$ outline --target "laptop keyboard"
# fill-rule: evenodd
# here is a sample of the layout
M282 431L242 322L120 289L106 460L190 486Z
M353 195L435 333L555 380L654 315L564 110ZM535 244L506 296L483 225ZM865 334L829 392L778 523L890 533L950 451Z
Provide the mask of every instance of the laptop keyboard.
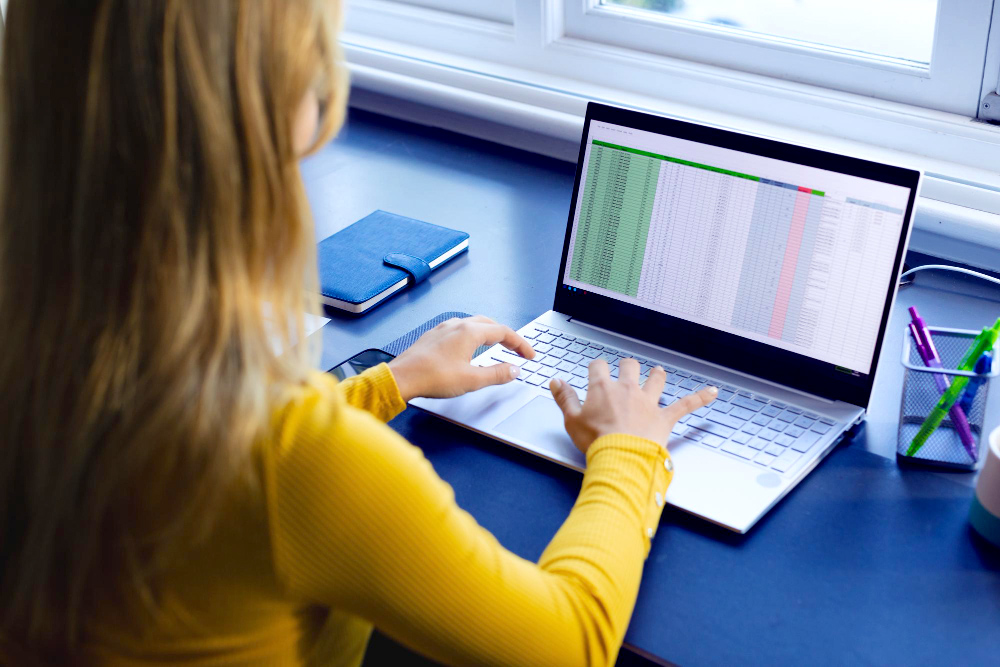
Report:
M489 353L494 360L520 366L521 373L517 381L547 389L551 378L562 379L579 391L586 392L590 361L601 358L609 364L612 377L618 378L618 362L624 358L635 358L641 365L640 383L644 382L652 368L659 364L667 373L666 385L660 399L660 406L667 406L682 397L705 386L716 386L719 390L718 398L711 404L681 418L673 429L671 444L680 439L723 452L738 460L784 473L814 447L833 426L834 421L756 392L750 392L712 378L688 372L682 369L641 357L542 325L532 324L518 332L530 341L536 352L535 360L526 360L499 347Z

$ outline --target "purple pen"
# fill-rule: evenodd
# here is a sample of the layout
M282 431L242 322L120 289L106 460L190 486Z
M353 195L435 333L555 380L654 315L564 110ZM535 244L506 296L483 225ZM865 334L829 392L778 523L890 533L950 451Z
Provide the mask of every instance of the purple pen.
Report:
M915 340L918 353L927 367L939 369L943 367L932 339L924 321L920 316L916 308L911 306L909 310L912 320L909 326L911 333ZM950 416L964 448L974 461L978 460L976 443L965 413L957 403L949 411ZM939 392L943 394L951 385L944 374L933 373L932 377Z

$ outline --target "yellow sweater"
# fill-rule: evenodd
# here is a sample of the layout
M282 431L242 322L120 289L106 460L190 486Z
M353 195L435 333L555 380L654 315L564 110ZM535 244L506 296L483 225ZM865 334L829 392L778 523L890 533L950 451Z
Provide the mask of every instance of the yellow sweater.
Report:
M574 508L536 565L508 552L455 503L452 489L438 477L420 451L383 424L406 407L387 366L382 365L338 385L331 377L319 374L275 416L273 436L256 451L256 475L233 486L232 502L214 535L174 571L167 582L163 621L140 636L107 619L91 635L95 657L110 664L360 664L373 625L405 644L445 663L515 665L613 665L634 605L644 560L661 514L661 499L672 477L666 451L656 443L626 435L603 436L590 447L581 492Z

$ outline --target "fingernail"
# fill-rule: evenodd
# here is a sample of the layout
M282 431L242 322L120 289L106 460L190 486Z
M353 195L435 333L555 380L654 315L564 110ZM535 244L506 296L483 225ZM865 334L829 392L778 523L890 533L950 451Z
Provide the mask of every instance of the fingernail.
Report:
M510 371L511 377L515 378L519 376L520 371L520 367L513 365L510 367Z
M714 396L718 394L718 388L714 386L711 386L707 388L709 393Z
M561 380L557 379L553 379L552 382L555 388L557 389L561 389L562 387L563 382Z

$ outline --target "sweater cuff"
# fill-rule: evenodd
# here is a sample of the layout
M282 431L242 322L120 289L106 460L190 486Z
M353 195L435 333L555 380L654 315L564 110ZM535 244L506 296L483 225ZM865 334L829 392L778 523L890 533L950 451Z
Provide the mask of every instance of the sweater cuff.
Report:
M612 483L619 489L638 516L648 552L651 539L655 536L665 502L666 493L673 476L673 463L666 448L658 443L637 436L621 434L612 434L597 438L587 450L587 467L584 484L589 479L599 480Z
M398 386L390 368L386 363L381 363L364 372L363 375L370 379L381 400L380 401L388 415L387 421L393 418L405 410L407 405L401 394Z

